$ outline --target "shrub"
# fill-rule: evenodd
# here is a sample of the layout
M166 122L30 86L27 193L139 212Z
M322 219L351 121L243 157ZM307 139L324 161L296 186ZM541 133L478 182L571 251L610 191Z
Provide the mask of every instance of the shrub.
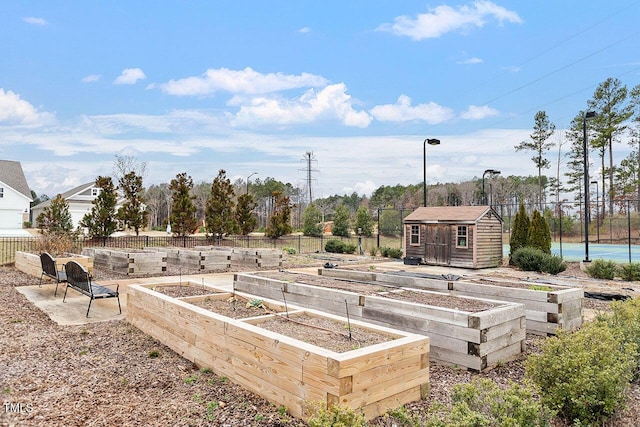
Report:
M529 230L528 229L527 245L541 250L547 254L551 254L551 237L548 224L544 217L536 210L534 210L531 220Z
M339 240L335 239L331 239L326 242L325 246L325 250L326 252L335 253L342 253L344 249L344 243Z
M332 239L327 241L325 245L325 252L350 254L354 253L357 247L356 245L351 243L345 242L336 239Z
M344 243L343 246L343 253L348 254L352 254L356 251L357 245L352 243Z
M309 427L366 427L367 423L364 416L361 414L356 412L351 408L339 405L335 405L328 409L321 405L318 405L315 409L313 415L309 418L308 423Z
M290 247L284 247L283 250L286 254L293 255L295 255L297 252L298 251L294 248Z
M536 248L528 247L523 247L516 250L512 255L512 263L517 267L524 271L542 271L541 268L543 260L546 254L541 250Z
M551 418L551 413L535 400L530 390L513 383L503 390L499 386L489 379L476 379L470 384L456 384L452 391L452 408L435 408L439 412L431 416L426 425L434 427L438 426L523 426L547 426Z
M607 326L606 322L596 321L575 332L560 331L556 337L549 338L542 344L542 353L531 355L525 363L526 369L526 378L539 390L541 403L555 412L566 421L588 424L600 423L623 405L625 393L633 376L636 354L636 345L625 342L620 331Z
M612 280L615 276L616 271L617 267L615 261L609 261L601 259L593 260L590 265L586 269L587 274L592 278Z
M388 251L388 257L398 259L402 258L403 252L401 248L390 248Z
M604 315L600 315L599 319L607 323L608 326L619 331L624 338L625 342L635 344L640 351L640 299L631 298L625 301L615 301L610 304L611 311ZM640 367L640 352L636 362L637 368Z
M368 249L370 257L376 257L378 253L378 248L374 246L375 247L371 247Z
M380 247L380 252L381 256L386 257L394 258L398 259L402 257L403 253L401 248Z
M529 232L530 220L526 212L523 202L520 202L519 210L516 214L510 239L510 260L512 263L513 256L517 250L527 245L528 234Z
M41 252L48 252L54 257L63 255L74 252L75 244L74 238L71 234L59 233L61 234L50 233L43 234L36 240L35 247L36 251Z
M545 254L542 260L542 262L540 267L541 271L554 275L556 275L561 272L565 271L567 269L567 265L560 256L554 255Z
M635 281L640 280L640 263L632 263L630 264L624 264L618 267L617 273L623 280L628 281Z

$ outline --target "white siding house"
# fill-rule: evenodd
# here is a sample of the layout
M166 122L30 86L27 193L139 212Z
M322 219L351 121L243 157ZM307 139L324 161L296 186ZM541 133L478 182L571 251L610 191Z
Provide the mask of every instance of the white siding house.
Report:
M92 203L99 193L102 190L96 186L94 181L76 187L60 195L67 201L72 219L74 229L78 227L79 223L85 214L89 213L93 207ZM34 227L37 216L47 207L51 205L51 200L48 200L37 205L32 208L34 221ZM120 199L115 209L118 209L121 205Z
M29 219L30 203L32 202L31 193L22 169L20 162L4 160L0 160L0 230L21 230L24 222Z

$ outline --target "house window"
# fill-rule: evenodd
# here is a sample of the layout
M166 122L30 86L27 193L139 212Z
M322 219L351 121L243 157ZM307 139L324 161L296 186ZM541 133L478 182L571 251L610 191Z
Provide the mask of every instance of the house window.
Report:
M468 246L468 230L466 225L464 226L458 226L457 228L457 232L456 247L465 248L469 247Z
M411 229L410 238L411 236L410 244L413 245L419 245L420 243L420 226L418 225L411 225Z
M91 191L91 195L95 197L99 195L100 191L100 189L98 188L92 188Z
M4 196L4 188L2 187L0 187L0 198L3 198Z

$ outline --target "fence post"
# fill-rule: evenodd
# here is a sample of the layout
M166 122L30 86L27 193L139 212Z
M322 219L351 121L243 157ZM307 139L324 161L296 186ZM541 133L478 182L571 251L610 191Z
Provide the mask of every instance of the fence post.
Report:
M628 235L628 250L629 264L633 263L632 262L631 255L631 230L630 209L630 201L631 200L627 199L627 215Z

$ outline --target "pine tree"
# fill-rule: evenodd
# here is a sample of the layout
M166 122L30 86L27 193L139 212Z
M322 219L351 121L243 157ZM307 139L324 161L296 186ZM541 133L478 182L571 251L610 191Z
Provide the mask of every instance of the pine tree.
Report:
M119 181L119 186L122 191L124 197L124 201L122 205L118 210L118 217L126 229L133 229L137 237L141 228L143 228L147 225L148 217L148 212L144 206L145 201L144 196L144 189L142 181L142 176L137 175L133 170L122 176Z
M515 252L515 251L527 245L530 223L529 217L526 212L523 202L520 202L519 210L515 217L510 239L510 259Z
M535 116L535 122L533 132L530 136L531 141L523 141L515 147L516 151L526 150L534 152L532 159L538 170L538 202L541 207L543 202L542 189L542 181L541 170L549 168L550 164L549 160L544 157L551 147L555 145L553 142L546 142L555 131L555 125L550 122L545 111L538 111Z
M548 224L544 217L540 214L538 210L534 210L529 228L527 242L527 246L539 249L548 254L551 254L551 240L550 229Z
M226 176L225 170L221 169L211 185L211 193L206 203L205 214L206 227L207 233L212 235L217 238L221 238L226 234L234 233L237 227L235 215L234 189L230 180Z
M184 237L193 233L196 229L198 224L196 216L196 207L193 201L194 197L189 193L193 187L193 179L185 173L180 173L171 182L169 188L172 192L172 201L170 217L170 222L173 234L177 236Z
M276 239L284 235L291 233L292 229L290 222L291 211L290 198L278 191L274 191L272 195L274 210L269 220L269 224L265 232L266 236Z
M323 228L321 222L322 218L322 214L319 208L313 203L308 205L303 214L303 234L306 236L321 236L323 233Z
M332 229L332 234L335 236L350 237L350 214L349 208L344 205L340 205L335 211Z
M80 226L87 228L88 235L93 238L98 237L102 237L104 241L113 233L118 230L118 223L116 213L117 197L116 188L113 184L111 177L106 177L98 176L95 182L96 187L100 189L99 193L92 203L93 206L90 212L84 216L80 222Z
M239 234L246 235L254 230L257 224L257 219L253 212L257 206L251 194L241 194L238 198L235 214L235 218L238 228Z
M73 223L69 208L68 202L63 198L61 194L58 194L51 202L49 206L45 207L36 219L36 226L41 229L42 234L53 234L57 235L62 234L70 234L73 230Z
M367 237L371 237L373 234L373 219L368 208L365 206L360 206L356 213L354 227L355 231L359 229L363 236Z

